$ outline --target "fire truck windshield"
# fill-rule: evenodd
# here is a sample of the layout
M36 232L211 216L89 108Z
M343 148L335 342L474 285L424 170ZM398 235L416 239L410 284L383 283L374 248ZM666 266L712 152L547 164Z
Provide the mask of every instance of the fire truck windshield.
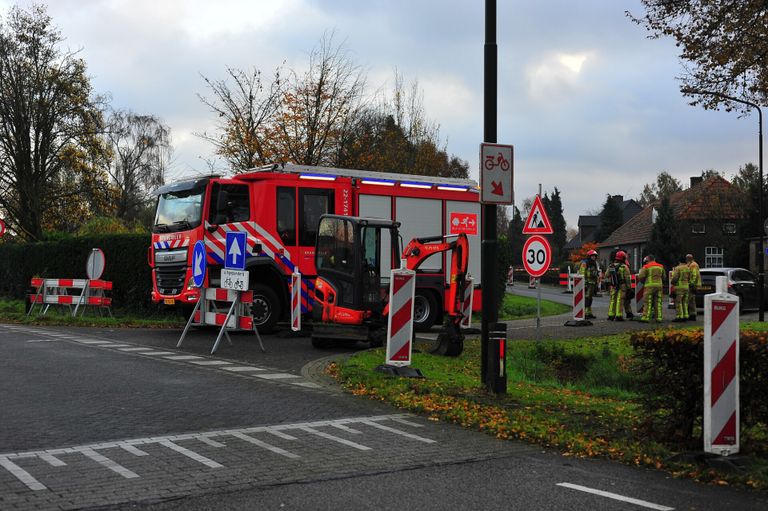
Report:
M171 232L191 229L200 225L202 216L202 210L205 187L184 190L170 191L159 195L153 232Z

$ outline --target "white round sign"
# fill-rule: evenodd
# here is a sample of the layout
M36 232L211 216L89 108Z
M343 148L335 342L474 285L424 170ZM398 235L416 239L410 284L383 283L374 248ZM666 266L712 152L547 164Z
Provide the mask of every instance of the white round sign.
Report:
M538 278L545 274L551 263L551 248L546 238L538 235L534 235L529 238L524 245L522 256L524 267L531 277Z
M105 267L105 259L104 254L101 249L93 248L88 258L86 271L89 279L93 280L98 279L101 277Z

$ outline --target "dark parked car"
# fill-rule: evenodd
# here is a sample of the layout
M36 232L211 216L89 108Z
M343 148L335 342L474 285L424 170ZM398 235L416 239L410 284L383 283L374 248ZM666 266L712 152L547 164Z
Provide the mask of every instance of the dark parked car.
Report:
M702 287L696 291L695 298L697 307L702 308L704 303L704 295L716 292L716 277L725 275L728 279L728 293L740 296L740 310L759 309L759 289L756 276L746 269L740 268L702 268L701 271Z

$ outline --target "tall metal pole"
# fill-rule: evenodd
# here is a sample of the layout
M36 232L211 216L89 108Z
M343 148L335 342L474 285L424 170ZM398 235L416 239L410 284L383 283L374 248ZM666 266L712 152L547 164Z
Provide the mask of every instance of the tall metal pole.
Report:
M746 105L757 110L758 114L759 138L759 185L758 196L759 222L765 222L764 201L763 146L763 119L761 107L756 104L749 101L736 98L714 91L707 91L685 88L680 91L687 94L710 95ZM765 280L765 255L764 238L766 234L763 230L763 226L761 225L758 244L759 249L758 260L759 311L759 321L763 323L765 310L764 302L765 296L764 284Z
M481 380L484 385L490 386L489 377L489 324L497 322L498 318L496 290L497 216L496 205L482 205L483 213L483 220L481 253L482 303L483 310L481 326ZM484 126L483 141L489 143L497 143L497 56L496 33L496 0L486 0L485 5L484 81Z

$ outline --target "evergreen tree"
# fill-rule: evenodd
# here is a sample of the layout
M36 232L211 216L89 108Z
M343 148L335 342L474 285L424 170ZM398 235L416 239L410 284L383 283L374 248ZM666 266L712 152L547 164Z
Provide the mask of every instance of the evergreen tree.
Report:
M657 262L661 263L669 269L673 268L676 264L681 254L681 249L678 236L677 227L671 205L668 197L664 197L661 202L658 209L656 221L653 226L649 242L646 248L646 254L654 254Z
M553 253L553 262L559 262L566 258L567 254L562 253L566 242L566 223L564 217L560 192L556 186L550 197L545 193L542 199L545 209L553 230L553 234L548 237Z
M621 209L621 205L617 197L615 197L608 195L599 216L600 217L601 225L599 230L596 234L596 241L601 242L608 238L613 232L623 224L623 214Z
M524 223L520 210L515 206L513 206L513 216L508 228L507 237L511 245L511 264L516 265L522 265L522 251L524 243L524 238L522 234Z

